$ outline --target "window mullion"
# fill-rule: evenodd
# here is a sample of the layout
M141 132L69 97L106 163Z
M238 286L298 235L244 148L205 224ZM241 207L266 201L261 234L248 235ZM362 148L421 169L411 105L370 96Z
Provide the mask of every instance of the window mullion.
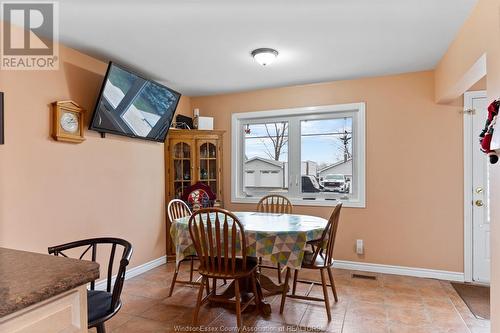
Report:
M289 193L291 197L296 198L300 198L301 176L301 161L300 150L301 146L300 137L300 121L298 117L294 117L289 119L289 141L288 145L289 153Z
M236 148L239 153L237 159L238 157L238 165L237 174L234 176L237 194L239 196L244 196L243 182L244 172L244 163L245 149L243 143L244 139L242 136L244 124L240 120L237 123L237 128L232 130L237 130L237 140L236 144L237 148Z

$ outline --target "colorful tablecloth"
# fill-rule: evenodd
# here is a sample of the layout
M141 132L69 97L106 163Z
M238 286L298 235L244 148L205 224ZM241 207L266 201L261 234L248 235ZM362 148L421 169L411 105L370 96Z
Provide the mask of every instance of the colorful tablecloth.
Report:
M304 215L286 214L274 214L250 212L234 212L244 227L246 239L248 256L261 257L265 260L281 264L294 269L300 269L306 248L306 242L320 238L323 231L327 224L327 220L317 217ZM177 264L188 256L197 254L191 239L188 227L189 217L176 219L172 224L170 232L176 248L176 260Z

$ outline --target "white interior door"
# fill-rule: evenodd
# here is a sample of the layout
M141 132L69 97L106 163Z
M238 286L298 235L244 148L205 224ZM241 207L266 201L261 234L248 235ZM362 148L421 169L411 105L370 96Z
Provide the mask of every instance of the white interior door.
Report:
M487 105L488 107L486 92L482 91L468 92L464 95L465 116L465 120L468 124L465 128L464 137L464 142L470 146L466 148L466 162L470 166L465 168L466 173L465 178L470 177L468 182L466 178L466 199L465 204L471 207L469 217L471 218L469 231L473 234L464 236L471 238L471 250L472 281L483 283L489 283L490 279L490 231L488 183L488 157L480 151L478 137L484 127L487 116Z

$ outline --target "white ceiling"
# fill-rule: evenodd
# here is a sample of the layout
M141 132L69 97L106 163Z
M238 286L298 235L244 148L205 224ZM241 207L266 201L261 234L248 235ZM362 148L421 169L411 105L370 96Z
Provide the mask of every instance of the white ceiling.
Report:
M104 60L113 60L140 72L187 95L205 95L318 82L384 75L433 69L443 55L477 0L255 0L251 1L235 0L126 0L60 0L60 41ZM261 47L276 48L280 53L278 60L269 67L263 67L254 62L250 55L251 50Z

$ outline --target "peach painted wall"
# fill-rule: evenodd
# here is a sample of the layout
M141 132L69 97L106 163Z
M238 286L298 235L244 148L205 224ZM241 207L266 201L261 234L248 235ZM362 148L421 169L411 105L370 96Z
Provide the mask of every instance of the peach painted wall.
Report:
M468 73L475 62L481 55L486 54L487 64L487 81L486 85L489 99L492 100L500 97L500 0L480 0L436 69L436 100L444 100L448 97L452 98L461 92L456 90L457 85L463 88L475 82L467 82ZM500 277L500 205L500 164L490 166L490 186L491 250L492 257L491 266L491 332L495 333L500 332Z
M481 80L476 82L473 86L472 86L466 91L475 91L486 90L487 88L487 78L486 76L481 79Z
M402 75L263 90L243 93L191 98L192 106L199 109L202 115L215 117L215 127L226 131L224 138L224 194L226 207L233 210L253 210L254 205L230 203L231 129L231 113L306 106L366 102L367 153L366 166L366 209L344 208L336 251L336 259L463 272L463 194L462 145L462 127L459 102L456 106L437 105L434 101L434 73L430 71ZM295 206L294 212L328 217L333 209L326 207ZM361 258L356 255L354 249L355 239L365 239L366 254Z
M1 71L0 76L0 90L5 92L5 118L6 144L0 147L0 246L46 253L48 246L74 240L100 236L113 236L125 238L133 244L135 249L131 263L132 267L165 255L164 157L162 144L109 135L102 140L97 132L86 131L86 141L78 145L56 142L50 137L51 103L58 100L73 99L87 110L87 121L90 116L106 70L107 64L62 46L60 52L61 65L59 71ZM181 112L190 113L190 98L184 98L180 105Z

